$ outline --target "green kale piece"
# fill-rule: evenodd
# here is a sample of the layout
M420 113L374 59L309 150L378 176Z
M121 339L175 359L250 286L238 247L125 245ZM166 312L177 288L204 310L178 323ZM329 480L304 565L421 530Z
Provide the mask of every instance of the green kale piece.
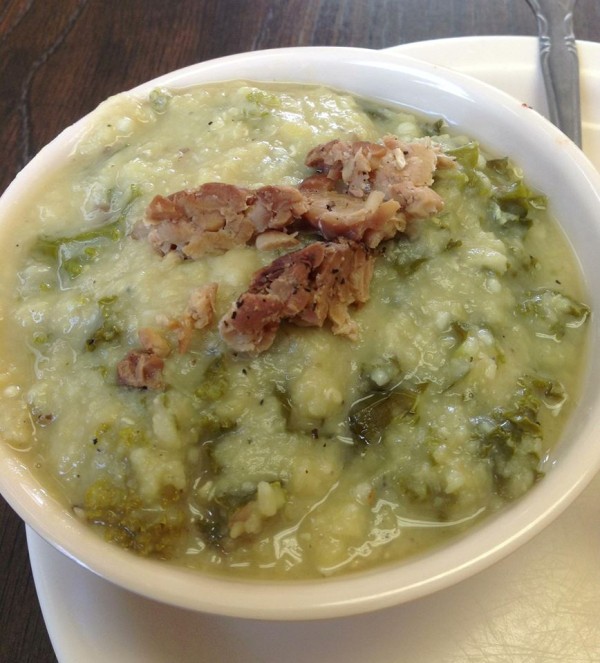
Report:
M420 390L396 387L386 391L374 391L362 397L351 406L348 420L353 439L360 445L375 445L380 443L387 427L396 419L415 415L418 397L425 385Z
M540 466L543 455L543 432L539 419L539 414L542 407L553 409L561 406L567 398L564 387L558 382L541 377L527 375L518 380L512 401L505 407L495 407L489 415L476 418L474 422L479 433L479 448L481 457L488 461L496 491L507 499L517 497L533 483L542 477L543 473Z
M546 208L546 197L537 194L527 187L523 180L522 175L507 157L483 161L478 142L469 142L464 145L447 151L448 155L454 157L459 167L458 169L449 169L449 173L459 173L466 177L465 185L474 187L480 195L488 200L488 218L483 220L499 235L524 235L532 224L532 212Z
M480 154L479 144L476 142L470 142L458 147L446 151L446 155L453 157L462 168L470 172L478 166Z
M524 184L522 175L515 168L508 158L487 160L482 172L489 182L491 198L489 208L489 216L493 226L498 230L503 230L512 232L518 229L522 234L526 233L532 223L531 210L542 210L546 208L546 197L536 194Z
M231 549L233 543L229 536L229 526L230 520L234 513L255 498L257 491L255 487L251 487L245 490L233 491L217 495L206 504L199 508L195 523L202 540L208 545L222 552L226 552Z
M563 338L568 329L581 327L589 317L590 310L587 305L577 301L568 296L550 288L545 288L528 292L518 306L518 311L528 318L538 336L549 338L559 341Z
M43 236L38 238L31 251L32 257L39 262L55 265L57 269L58 282L61 288L69 288L68 284L81 275L87 265L95 261L103 249L124 237L126 233L126 216L133 202L142 194L137 185L132 185L126 203L112 216L110 221L99 227L87 229L75 235L54 237ZM109 192L110 207L115 196L115 192Z
M45 237L39 238L32 250L32 255L41 262L53 262L57 264L59 276L71 280L75 279L82 273L84 266L96 259L102 246L107 243L117 241L122 237L122 231L121 222L117 220L94 230L89 230L74 236L53 238Z

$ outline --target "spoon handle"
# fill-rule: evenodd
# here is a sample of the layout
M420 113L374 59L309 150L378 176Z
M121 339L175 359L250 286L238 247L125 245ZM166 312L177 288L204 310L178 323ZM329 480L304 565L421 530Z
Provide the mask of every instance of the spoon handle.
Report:
M548 103L550 120L581 148L582 138L579 79L579 67L575 37L573 31L573 12L576 0L527 0L537 17L540 49L540 59Z

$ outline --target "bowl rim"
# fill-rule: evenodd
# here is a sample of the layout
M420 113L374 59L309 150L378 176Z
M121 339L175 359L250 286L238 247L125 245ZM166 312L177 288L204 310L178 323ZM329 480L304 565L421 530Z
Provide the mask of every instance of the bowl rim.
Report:
M292 581L241 580L207 574L138 557L104 542L61 506L59 500L37 484L17 454L0 443L0 475L0 492L20 517L53 546L94 573L133 592L175 606L222 615L264 619L310 619L351 615L387 607L436 592L490 566L530 539L558 515L581 493L600 468L600 450L592 446L594 422L592 411L599 408L600 394L596 387L579 420L568 428L568 433L579 434L592 461L581 469L573 453L560 461L560 473L553 470L522 499L441 547L393 565L322 580ZM362 89L380 89L380 85L368 81L376 75L411 76L422 85L425 96L432 91L455 95L474 108L483 101L496 106L509 120L519 122L537 138L554 147L574 168L571 179L586 187L587 197L600 205L600 176L582 152L564 135L539 114L504 92L466 75L398 53L357 48L323 46L282 48L234 54L188 66L150 80L121 94L143 95L157 87L185 87L197 83L239 79L259 81L318 82L363 95ZM113 97L56 136L17 176L0 199L0 216L13 214L27 189L57 159L64 159L104 105L112 102ZM340 86L323 81L333 75L322 66L324 62L337 71L341 65L364 73L359 82L349 81ZM586 384L591 385L591 374L600 361L595 355L589 363ZM289 78L282 78L281 72L290 70L290 61L296 64ZM597 347L598 331L593 330L589 344ZM600 246L600 221L592 229ZM239 71L254 71L256 76L238 76ZM567 476L567 489L555 495ZM500 535L510 525L511 536ZM393 97L366 94L390 101ZM409 103L408 109L423 112ZM161 577L160 589L154 584Z

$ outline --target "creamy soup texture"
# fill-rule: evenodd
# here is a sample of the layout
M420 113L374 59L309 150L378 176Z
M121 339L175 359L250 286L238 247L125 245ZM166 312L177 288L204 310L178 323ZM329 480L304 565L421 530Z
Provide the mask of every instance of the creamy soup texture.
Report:
M2 221L4 245L0 374L2 439L27 457L50 488L106 539L137 553L203 569L242 576L300 578L321 577L394 561L439 544L524 494L544 475L549 456L577 394L588 311L575 257L538 193L529 190L517 168L502 156L487 156L477 143L452 131L442 122L319 87L260 85L238 82L177 91L155 90L146 100L120 95L96 110L94 126L80 140L67 165L48 175L21 218ZM368 301L348 305L354 334L333 333L331 319L316 327L283 320L269 348L263 351L240 351L224 341L218 323L260 270L281 256L324 240L313 227L294 229L295 246L257 247L253 240L189 259L176 251L161 252L137 232L152 199L217 181L253 190L269 185L296 187L314 171L304 161L313 147L336 140L381 142L384 136L434 145L452 164L435 170L433 187L444 207L367 250L373 262ZM118 378L118 367L126 356L157 360L157 383L133 385ZM190 294L213 284L213 318L203 325L190 313ZM153 352L143 346L140 329L151 335Z

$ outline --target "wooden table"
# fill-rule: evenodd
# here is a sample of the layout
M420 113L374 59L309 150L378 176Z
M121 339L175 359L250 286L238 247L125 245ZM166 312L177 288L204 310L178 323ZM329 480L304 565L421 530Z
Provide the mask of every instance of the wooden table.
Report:
M536 22L525 0L0 0L0 143L2 151L0 194L24 165L62 129L93 108L104 98L168 71L200 61L236 52L285 46L334 45L381 48L414 41L468 35L535 35ZM23 523L0 497L0 663L44 663L56 660L39 608L29 564ZM575 31L579 39L600 41L600 0L579 0L575 20Z

